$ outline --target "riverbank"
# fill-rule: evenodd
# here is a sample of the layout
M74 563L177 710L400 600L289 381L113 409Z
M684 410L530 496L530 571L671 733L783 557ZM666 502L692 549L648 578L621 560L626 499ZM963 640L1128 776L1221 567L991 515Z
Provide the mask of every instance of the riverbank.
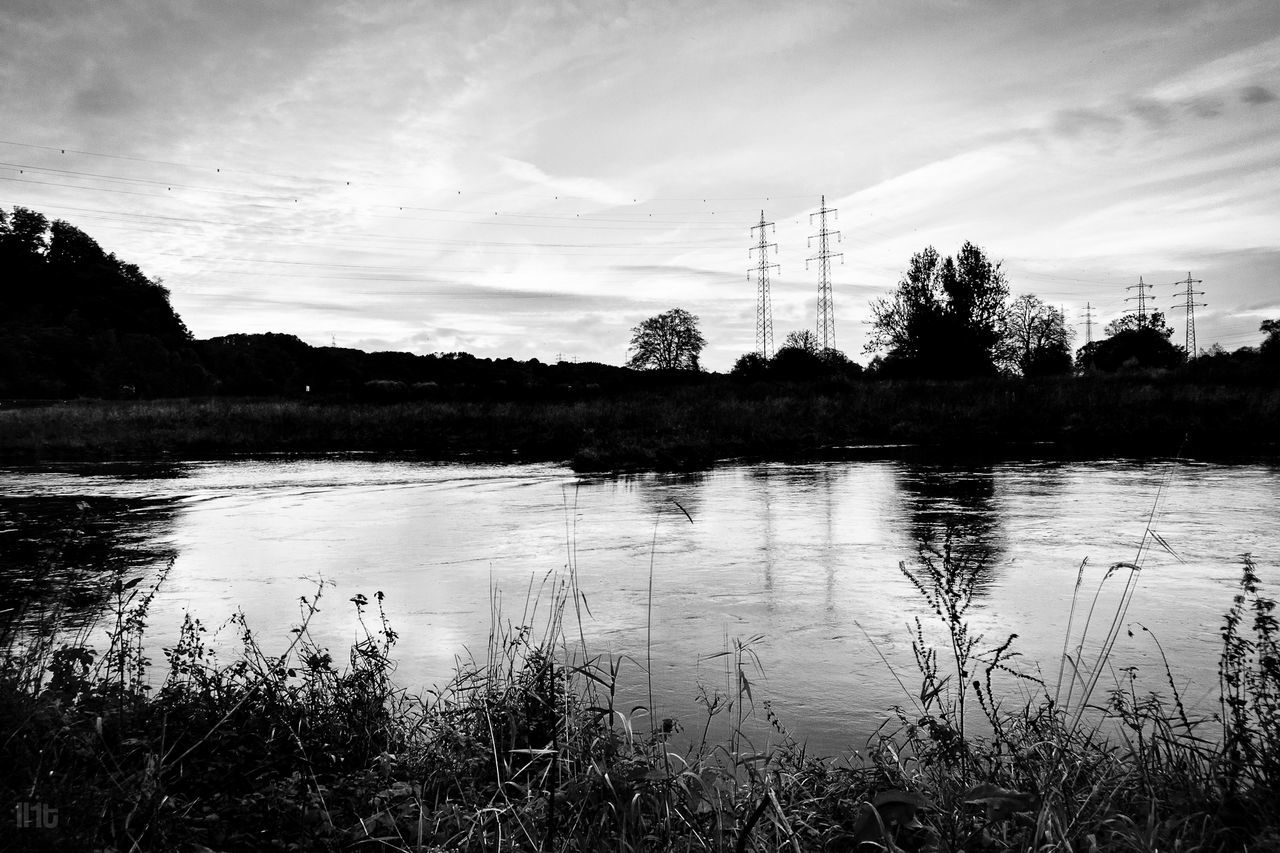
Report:
M614 703L620 670L639 663L592 656L574 642L573 615L585 602L573 576L549 583L519 625L495 615L488 648L444 689L417 698L393 682L395 632L382 613L382 595L352 597L364 635L338 658L316 644L307 630L325 587L303 597L298 628L273 644L234 619L226 628L241 639L235 659L221 662L209 648L206 627L190 618L154 678L142 639L154 590L118 574L113 583L108 647L97 654L87 644L88 630L16 634L13 613L0 623L4 654L0 677L0 796L18 820L8 839L20 849L249 850L801 850L1275 850L1280 842L1280 677L1273 601L1261 595L1248 558L1223 628L1221 720L1190 719L1169 672L1170 697L1142 696L1105 675L1124 662L1108 660L1125 613L1081 615L1069 671L1051 684L1021 676L1013 640L988 642L969 633L963 616L972 592L964 560L942 542L902 572L920 595L920 611L950 643L937 647L916 636L920 672L876 735L841 758L812 757L751 694L755 671L751 641L737 642L724 655L735 688L704 691L705 720L677 723L647 709ZM751 742L747 722L762 716L772 732L767 742ZM1119 563L1107 581L1129 589L1137 569ZM1026 704L1003 700L1011 683L1025 685Z
M332 400L217 398L141 401L70 401L35 407L0 407L0 460L15 462L159 458L221 458L243 454L363 451L402 454L433 460L540 461L568 462L578 471L701 469L720 459L783 460L817 458L853 448L882 445L912 445L945 453L1005 454L1044 445L1061 457L1111 455L1164 456L1185 453L1208 458L1280 453L1280 386L1250 384L1210 385L1163 377L1076 377L1044 381L996 380L948 383L916 382L742 383L722 376L676 386L546 401L412 401L375 404Z

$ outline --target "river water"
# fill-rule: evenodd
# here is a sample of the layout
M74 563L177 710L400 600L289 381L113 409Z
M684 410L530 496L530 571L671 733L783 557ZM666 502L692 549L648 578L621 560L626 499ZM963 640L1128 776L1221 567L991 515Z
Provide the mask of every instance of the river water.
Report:
M358 632L349 598L382 591L392 626L399 632L397 682L415 692L447 680L458 656L483 657L495 608L504 622L541 624L551 584L573 572L584 599L580 626L570 607L568 634L594 654L626 659L619 675L625 700L647 703L649 658L657 715L677 717L686 731L700 732L706 720L698 696L732 693L727 650L744 643L742 662L759 716L766 700L788 730L823 755L859 746L893 705L909 706L917 684L908 625L919 615L933 637L933 615L898 566L918 567L920 543L940 543L948 528L976 584L968 621L994 646L1016 631L1017 666L1055 686L1076 580L1084 597L1075 617L1077 630L1096 589L1102 589L1084 658L1104 632L1129 570L1102 577L1118 561L1140 562L1137 584L1104 688L1129 665L1138 667L1140 689L1170 691L1153 637L1161 644L1186 702L1213 710L1221 621L1239 582L1242 553L1252 553L1267 592L1280 577L1280 468L1272 464L1223 465L1185 461L1020 462L942 465L897 460L729 466L698 474L584 478L553 465L480 466L341 458L0 469L0 592L7 601L43 593L30 587L34 563L49 568L91 609L97 567L116 565L145 577L173 559L150 616L154 660L188 611L213 627L241 608L267 652L284 650L298 616L298 598L328 581L313 633L339 656ZM1011 702L1035 685L1007 681ZM82 530L72 538L64 532L73 519Z

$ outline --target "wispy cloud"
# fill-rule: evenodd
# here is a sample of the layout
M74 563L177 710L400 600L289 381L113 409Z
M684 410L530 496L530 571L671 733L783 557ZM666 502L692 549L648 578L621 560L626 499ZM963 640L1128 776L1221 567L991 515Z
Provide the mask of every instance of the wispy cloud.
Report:
M546 188L554 195L586 200L605 205L623 205L633 203L640 194L629 192L603 181L591 178L567 176L553 176L531 163L504 156L498 158L502 171L507 175L523 183Z

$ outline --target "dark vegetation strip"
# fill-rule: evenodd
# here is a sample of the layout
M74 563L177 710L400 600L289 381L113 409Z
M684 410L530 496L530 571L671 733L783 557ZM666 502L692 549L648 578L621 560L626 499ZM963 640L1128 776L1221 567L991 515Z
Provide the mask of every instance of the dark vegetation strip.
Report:
M1145 376L949 382L738 383L722 377L666 388L552 401L411 401L378 404L277 399L206 398L145 401L80 401L41 406L0 408L0 457L10 462L149 457L207 458L256 453L317 453L347 451L406 453L431 460L570 461L577 470L697 468L725 458L788 459L818 456L847 446L912 444L956 451L1007 453L1034 443L1051 443L1059 455L1120 453L1159 456L1184 452L1203 457L1275 453L1280 432L1280 387L1270 384L1203 384Z
M720 851L915 851L1274 850L1280 837L1280 634L1272 600L1260 594L1252 559L1243 558L1239 591L1222 624L1219 714L1200 720L1185 709L1170 670L1170 696L1141 695L1123 678L1104 690L1111 646L1139 565L1112 565L1098 584L1125 585L1118 611L1069 630L1057 684L1021 675L1010 639L989 645L965 623L975 576L972 552L947 540L922 546L917 560L901 568L927 614L912 636L919 680L860 753L839 760L810 756L770 711L771 744L752 743L754 653L748 640L722 655L734 690L704 692L706 717L681 739L677 723L616 701L620 670L638 663L586 653L573 626L585 602L572 572L543 586L521 625L496 616L483 660L462 665L446 688L412 697L393 683L395 632L382 613L382 595L353 597L365 633L341 661L316 644L307 630L323 589L301 599L300 620L282 652L267 652L242 618L230 620L240 651L225 663L209 648L205 626L189 616L158 673L141 641L154 591L120 570L108 584L111 605L105 650L89 647L90 627L60 632L60 614L7 606L0 621L0 796L17 820L4 841L21 849L75 850ZM708 740L707 733L727 726L726 740ZM1033 697L1021 705L1001 698L1019 693ZM1088 589L1073 614L1086 613Z

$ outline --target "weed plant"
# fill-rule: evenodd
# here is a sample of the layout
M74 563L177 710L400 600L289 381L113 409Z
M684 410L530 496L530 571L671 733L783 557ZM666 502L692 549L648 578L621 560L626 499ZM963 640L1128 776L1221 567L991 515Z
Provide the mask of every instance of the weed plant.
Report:
M146 658L142 637L163 572L148 585L119 573L110 581L112 607L99 654L87 629L63 637L49 625L7 622L0 688L0 789L6 802L55 808L58 827L15 829L5 840L21 849L134 850L909 851L1279 851L1280 658L1273 600L1261 595L1253 559L1244 557L1240 590L1225 618L1220 666L1221 706L1214 718L1193 718L1175 689L1171 698L1139 694L1132 672L1110 664L1111 630L1091 649L1088 615L1055 685L1022 674L1012 634L990 642L967 621L983 569L981 552L945 536L902 567L904 579L919 594L925 615L912 629L918 684L861 750L836 759L812 757L752 689L760 668L755 637L725 644L725 691L701 688L705 718L684 728L647 705L624 704L621 673L643 662L590 653L581 626L589 611L571 553L568 570L531 585L518 620L507 617L494 591L489 640L481 658L459 660L453 680L421 696L410 696L393 683L396 632L386 620L382 595L351 597L362 631L340 660L316 642L310 628L328 585L299 600L299 618L282 651L268 651L241 615L212 632L189 616L159 667ZM1111 566L1099 584L1132 583L1137 563ZM753 742L753 718L762 710L770 742ZM228 645L229 633L237 650L227 663L213 649ZM1107 691L1098 672L1114 673Z

